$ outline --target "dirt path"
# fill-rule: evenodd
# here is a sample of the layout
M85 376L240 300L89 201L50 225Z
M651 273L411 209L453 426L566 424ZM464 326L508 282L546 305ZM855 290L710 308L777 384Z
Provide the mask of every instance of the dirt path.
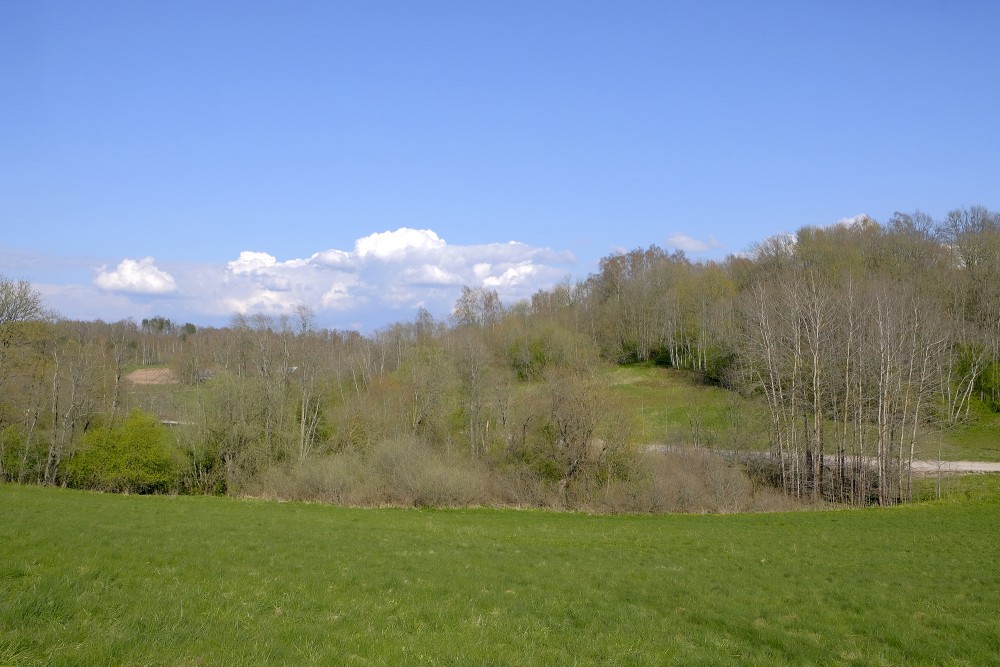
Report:
M995 473L1000 472L1000 462L966 461L930 461L914 460L912 463L912 469L915 473L928 474L935 474L939 472L950 473Z
M943 461L913 460L912 469L915 474L924 475L943 473L1000 473L1000 462L974 461L961 460L955 461ZM674 451L678 452L695 450L717 454L724 457L735 453L727 450L715 450L700 448L692 448L674 447L660 444L648 445L648 449L655 451L667 452ZM875 466L875 459L865 459L870 464ZM759 452L763 456L769 456L768 452Z

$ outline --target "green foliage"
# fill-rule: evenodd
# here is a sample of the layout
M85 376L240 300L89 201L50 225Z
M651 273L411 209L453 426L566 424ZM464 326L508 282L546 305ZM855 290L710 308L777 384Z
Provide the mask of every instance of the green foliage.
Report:
M36 428L30 437L21 424L9 424L0 428L0 481L6 480L15 481L31 481L36 479L40 476L45 464L46 448L44 443L39 441L41 429Z
M995 412L1000 412L1000 360L989 362L977 380L976 389L978 393L978 397L981 402Z
M539 377L544 370L548 360L546 341L540 337L533 337L527 338L519 337L508 345L507 355L510 365L520 380L530 380Z
M25 435L22 428L16 425L8 425L0 428L0 480L17 480L17 472L20 462L20 454L24 451Z
M177 484L180 468L178 455L170 448L163 428L153 416L137 410L130 413L121 425L98 426L90 429L83 437L81 448L67 463L67 478L71 486L117 492L152 493L168 491Z
M547 375L545 382L535 387L530 400L531 411L525 423L525 438L514 443L509 452L513 460L526 467L541 480L557 489L563 505L569 507L589 507L612 482L625 482L631 477L635 467L634 430L631 415L608 391L599 377L564 369L553 369Z
M141 327L144 332L160 334L172 334L176 329L176 325L168 318L160 316L155 316L151 318L144 318L141 322Z
M0 485L0 665L410 665L983 665L996 664L1000 574L990 557L1000 551L1000 478L978 478L987 485L964 499L888 509L725 516L607 516L510 510L377 510L204 497L126 497L47 488Z

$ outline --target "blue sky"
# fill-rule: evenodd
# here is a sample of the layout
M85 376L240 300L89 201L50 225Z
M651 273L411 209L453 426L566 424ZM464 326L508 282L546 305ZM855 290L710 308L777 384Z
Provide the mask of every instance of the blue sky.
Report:
M883 222L897 210L943 216L949 209L977 205L1000 210L1000 52L996 47L1000 2L242 2L5 2L0 15L0 274L32 280L54 309L70 318L139 319L155 314L200 324L224 324L235 311L283 313L300 303L312 306L324 325L368 329L411 317L418 305L444 317L464 284L496 288L508 303L569 276L583 278L609 253L654 244L684 248L693 259L721 259L771 235L866 213Z

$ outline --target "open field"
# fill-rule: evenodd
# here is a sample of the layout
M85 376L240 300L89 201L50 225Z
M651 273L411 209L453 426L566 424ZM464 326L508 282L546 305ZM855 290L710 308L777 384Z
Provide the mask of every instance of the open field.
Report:
M942 435L939 443L932 439L924 446L923 457L928 458L937 454L939 444L941 459L954 460L963 458L984 461L1000 461L1000 414L977 414L977 419L970 424L957 427L953 430Z
M722 388L703 384L697 374L648 364L633 364L614 367L608 374L608 381L613 392L619 396L636 416L641 441L651 443L662 443L676 446L689 444L735 450L737 444L753 449L766 448L767 422L751 415L767 409L764 404L742 398L737 394ZM742 432L735 432L730 425L734 415L744 419Z
M998 665L1000 638L995 619L1000 600L1000 477L980 476L965 482L948 500L886 509L715 516L594 516L526 511L357 509L206 497L118 496L35 487L0 485L0 665L515 664L715 664Z
M614 391L636 415L641 441L649 443L661 443L673 446L695 445L727 450L762 450L767 448L768 438L767 409L763 402L745 398L723 388L702 384L696 374L644 364L615 367L608 373L608 380ZM973 414L971 422L941 433L928 433L918 443L916 458L931 461L939 459L949 461L964 460L1000 462L1000 415L983 410Z

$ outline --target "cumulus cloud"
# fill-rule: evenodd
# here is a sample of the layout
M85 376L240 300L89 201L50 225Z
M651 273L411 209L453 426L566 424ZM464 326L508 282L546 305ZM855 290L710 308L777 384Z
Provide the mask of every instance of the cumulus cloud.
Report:
M97 286L104 290L140 294L167 294L177 291L176 279L168 273L157 268L153 257L147 257L139 260L123 259L112 272L105 267L100 268L94 281Z
M505 288L514 288L530 283L537 274L540 268L529 262L523 262L515 266L508 268L499 276L489 276L482 280L485 287L495 288L499 290Z
M283 276L291 280L294 285L288 297L316 301L321 308L348 310L366 305L375 309L380 303L392 308L402 308L435 305L447 312L462 285L479 286L496 289L502 298L508 301L529 296L536 290L555 283L566 274L565 266L574 260L571 254L514 242L473 245L450 245L432 230L401 228L396 230L375 233L357 240L352 250L329 249L318 252L305 259L282 262L258 256L265 253L241 253L241 263L230 263L229 281L241 270L244 277L251 276L261 290L267 287L261 280L262 276ZM252 264L252 273L241 269Z
M676 233L669 236L666 240L671 247L690 253L699 253L722 247L722 244L716 240L713 236L708 236L707 240L703 241L684 234Z
M403 256L413 251L422 252L437 250L447 245L433 230L419 230L407 228L401 228L396 230L373 234L357 240L355 244L355 252L357 256L363 258L371 256L383 259L393 258Z
M335 249L331 249L314 254L309 261L318 265L339 268L350 268L352 265L352 257L351 253Z
M525 298L566 278L576 260L571 253L512 241L471 245L451 245L432 230L403 228L360 237L349 248L327 248L299 257L281 258L261 248L235 250L232 259L208 264L172 263L159 267L153 257L121 259L113 269L110 263L95 269L91 261L80 264L78 283L60 285L60 278L46 280L51 306L66 317L83 319L137 317L159 314L178 320L207 324L222 324L235 314L293 314L299 304L313 308L326 326L372 328L411 317L420 306L441 317L451 311L463 285L494 289L506 304Z
M419 266L405 269L402 274L403 282L412 285L437 285L441 286L452 285L459 286L463 284L463 280L460 275L445 270L438 266L431 264L424 264Z
M307 305L321 314L358 320L362 315L385 323L404 316L391 312L424 307L439 313L449 312L463 285L495 289L505 302L524 298L563 279L574 258L570 253L513 242L467 245L450 245L432 230L401 228L393 231L377 232L356 240L351 250L324 249L302 258L282 259L262 250L242 250L235 259L218 266L205 266L185 274L181 287L203 311L217 315L260 312L275 314L291 314L298 305Z
M227 265L228 270L235 274L252 274L258 271L269 269L277 265L277 260L274 256L263 252L243 251L236 260L230 261Z

